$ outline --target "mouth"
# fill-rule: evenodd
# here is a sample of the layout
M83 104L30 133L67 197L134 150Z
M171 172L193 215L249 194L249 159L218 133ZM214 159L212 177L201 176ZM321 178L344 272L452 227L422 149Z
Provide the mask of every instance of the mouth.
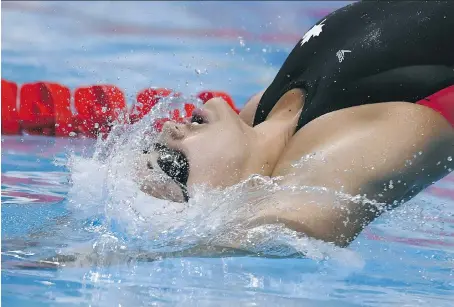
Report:
M189 174L189 163L187 157L180 151L170 148L163 144L157 143L152 146L151 149L159 154L157 161L158 165L164 173L174 180L181 188L186 202L188 200L187 185ZM144 150L143 153L146 154L150 151L148 150ZM153 168L151 164L147 164L148 168Z

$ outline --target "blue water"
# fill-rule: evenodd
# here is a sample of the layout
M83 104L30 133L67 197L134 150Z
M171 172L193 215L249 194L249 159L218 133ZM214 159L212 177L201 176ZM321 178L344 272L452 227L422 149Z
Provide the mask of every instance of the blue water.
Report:
M334 253L326 259L304 258L271 259L251 257L199 258L194 257L143 261L122 261L108 265L105 257L84 265L58 268L45 267L37 262L68 246L76 246L94 238L101 242L103 232L87 231L94 226L73 219L68 208L69 173L64 162L69 152L88 156L93 146L92 140L70 140L39 137L8 137L2 136L2 303L7 306L229 306L235 304L249 306L451 306L454 290L454 201L453 176L449 177L436 185L432 193L424 193L409 204L376 220L348 249L352 257ZM316 244L308 249L318 250Z
M404 206L375 220L347 249L332 251L311 241L300 242L308 257L274 259L251 257L198 258L194 257L142 260L137 258L137 251L128 251L131 243L112 222L109 229L103 228L109 215L99 214L98 218L81 218L79 213L91 213L96 203L76 211L74 203L93 186L97 190L101 180L89 172L84 185L74 193L73 175L84 175L83 171L68 169L68 156L90 156L95 148L93 140L16 136L2 136L1 144L2 208L2 304L8 306L335 306L452 306L454 296L454 176L449 176ZM106 82L121 86L131 104L138 90L151 86L176 88L189 95L203 89L223 90L231 94L239 107L250 96L268 85L294 44L293 39L302 36L309 27L326 13L347 4L341 1L325 2L111 2L25 2L2 2L2 77L19 83L40 80L57 81L70 87ZM65 267L55 268L53 264L42 260L69 249L68 255L86 254L87 244L99 248L92 259L75 263L68 261ZM108 205L101 200L98 205L102 212ZM284 243L290 243L288 238L279 238Z

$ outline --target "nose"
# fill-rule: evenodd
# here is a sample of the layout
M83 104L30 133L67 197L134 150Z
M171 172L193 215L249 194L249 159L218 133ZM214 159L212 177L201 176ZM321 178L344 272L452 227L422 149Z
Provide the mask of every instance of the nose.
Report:
M185 134L184 125L169 121L163 125L162 134L166 136L168 136L173 139L179 140L184 138Z

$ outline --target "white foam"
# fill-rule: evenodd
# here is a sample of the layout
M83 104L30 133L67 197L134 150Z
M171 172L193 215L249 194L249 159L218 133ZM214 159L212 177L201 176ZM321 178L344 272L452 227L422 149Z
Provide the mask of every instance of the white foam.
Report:
M68 197L71 208L76 217L88 219L103 215L109 226L97 228L101 235L115 235L116 231L128 239L134 241L135 247L127 246L127 251L137 248L151 253L166 250L184 249L195 245L238 246L246 250L274 256L288 256L294 254L302 254L315 260L336 259L344 263L346 258L354 267L361 266L361 261L349 250L336 248L330 244L305 237L282 226L266 225L251 229L244 226L269 205L268 200L280 188L275 179L253 176L247 180L225 190L209 190L201 186L192 188L193 196L188 203L183 204L155 198L143 193L139 188L134 171L137 156L145 145L144 140L151 143L156 136L150 129L152 119L155 114L151 113L140 122L127 129L117 129L105 140L98 140L94 154L90 157L71 156L69 164L72 184ZM325 193L322 188L298 186L293 188L294 193L315 191ZM115 232L112 228L112 222L115 224ZM122 245L129 244L124 242L117 242Z

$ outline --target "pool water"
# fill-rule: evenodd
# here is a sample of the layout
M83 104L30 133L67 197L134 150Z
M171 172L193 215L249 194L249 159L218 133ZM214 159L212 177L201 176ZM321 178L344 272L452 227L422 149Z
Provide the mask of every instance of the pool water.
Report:
M100 149L95 140L51 138L35 136L1 136L2 303L6 306L345 306L451 306L454 299L454 173L432 186L410 202L376 220L346 249L338 249L314 240L298 239L281 229L262 231L266 240L256 245L267 248L267 241L278 241L277 255L286 247L306 255L298 257L188 257L160 258L153 255L158 250L184 245L185 240L194 240L201 233L209 238L213 235L209 224L221 225L228 206L202 220L199 209L193 207L185 220L167 215L143 222L128 217L122 206L135 192L123 185L122 168L113 173L91 157ZM135 2L26 2L2 2L2 77L19 83L40 80L58 81L72 88L83 85L108 82L124 88L131 105L137 91L152 85L178 89L188 95L202 89L222 90L231 94L239 107L253 94L269 84L293 45L311 25L327 13L347 3L343 2ZM154 208L160 204L139 198L138 203ZM58 260L62 266L55 267L55 254L67 256ZM153 229L159 230L152 241L148 236ZM183 224L169 230L168 224Z
M321 257L275 258L239 257L209 258L185 257L181 258L128 261L124 259L112 261L104 254L96 260L78 265L56 268L51 263L39 262L62 248L82 246L86 242L104 244L111 233L106 231L86 231L94 225L84 225L77 231L69 210L71 200L65 197L70 189L69 172L65 165L69 153L79 155L90 155L94 146L92 140L72 140L25 136L21 137L2 136L2 303L9 306L230 306L234 304L252 306L451 306L454 292L454 177L450 175L404 206L376 220L348 248L349 253L332 253ZM309 243L307 250L315 254L320 247Z

